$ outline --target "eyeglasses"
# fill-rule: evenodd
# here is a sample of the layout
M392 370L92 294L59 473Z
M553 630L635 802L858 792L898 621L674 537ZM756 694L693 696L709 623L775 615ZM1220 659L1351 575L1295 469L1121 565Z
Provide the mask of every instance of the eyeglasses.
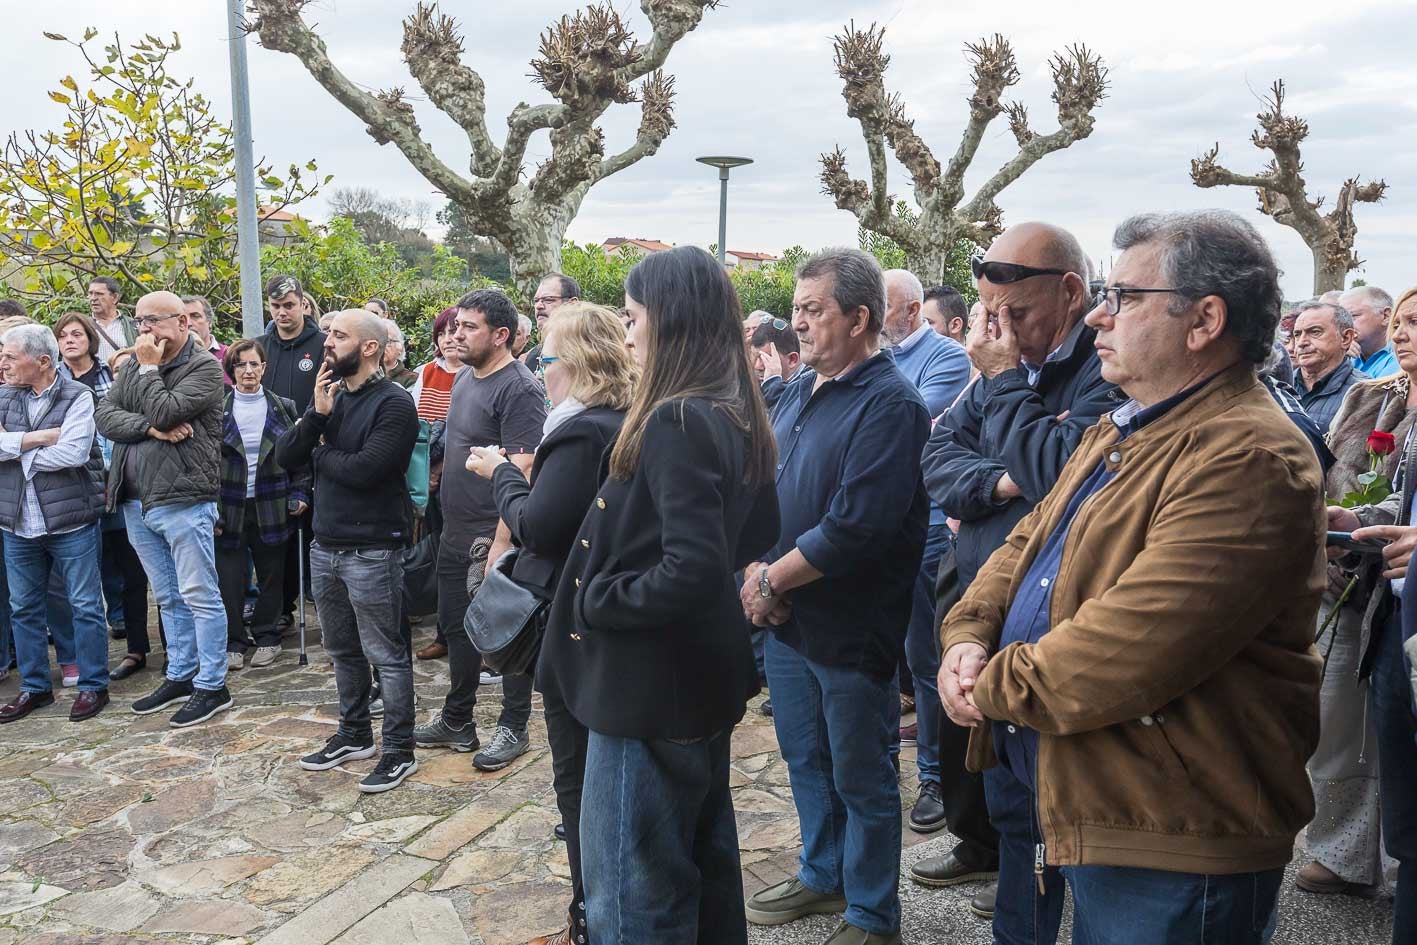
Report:
M971 271L976 280L983 278L997 285L1009 284L1042 275L1067 275L1069 271L1055 268L1038 268L1012 263L992 261L986 262L982 256L976 256L971 259Z
M1181 291L1173 288L1140 288L1116 286L1104 288L1103 294L1105 298L1108 315L1115 315L1119 314L1123 298L1126 295L1179 293Z
M765 316L759 320L758 325L760 327L766 324L770 324L774 330L783 331L789 327L789 323L785 320L781 318L769 316Z
M545 296L533 298L534 304L539 305L548 305L556 302L563 301L564 297L558 296Z
M183 313L175 313L166 315L148 316L140 317L135 319L136 323L141 326L150 327L154 326L158 323L173 318L178 317Z
M260 370L264 367L264 362L247 362L239 363L236 367L238 373L254 373Z
M543 367L548 364L555 363L561 359L557 356L546 356L544 355L540 357L540 363Z

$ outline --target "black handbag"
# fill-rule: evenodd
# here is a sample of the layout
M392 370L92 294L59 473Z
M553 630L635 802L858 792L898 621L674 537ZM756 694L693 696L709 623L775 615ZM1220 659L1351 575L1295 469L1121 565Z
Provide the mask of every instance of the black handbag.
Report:
M403 560L403 585L402 589L404 612L406 616L426 616L437 612L437 563L439 551L440 531L429 530L417 543L401 552Z
M491 567L486 569L465 613L464 630L486 664L495 671L504 675L526 674L534 666L544 634L549 603L510 577L520 551L512 549L501 556Z

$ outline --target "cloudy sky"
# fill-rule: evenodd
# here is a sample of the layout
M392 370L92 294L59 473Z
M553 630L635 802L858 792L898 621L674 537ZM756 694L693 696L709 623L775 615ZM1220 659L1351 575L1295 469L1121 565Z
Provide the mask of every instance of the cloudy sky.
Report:
M942 160L953 152L967 114L968 74L962 44L997 31L1011 37L1024 78L1012 93L1028 106L1035 131L1053 130L1047 57L1066 44L1084 40L1107 60L1113 85L1091 137L1044 159L999 197L1006 220L1045 219L1072 228L1105 267L1111 230L1123 216L1140 210L1224 206L1244 213L1260 226L1280 257L1287 297L1308 295L1312 261L1298 235L1258 214L1252 192L1231 187L1201 191L1188 181L1189 161L1218 140L1223 163L1237 171L1257 171L1266 158L1248 142L1261 96L1278 76L1288 83L1290 110L1309 119L1312 131L1303 151L1310 191L1332 199L1345 176L1386 177L1391 189L1383 203L1358 207L1359 253L1367 262L1361 276L1396 293L1417 282L1417 70L1409 41L1417 32L1417 4L1408 0L1350 0L1342 5L1305 0L1201 0L1161 7L1109 0L1074 4L1021 0L1006 6L984 0L724 0L672 54L667 67L678 77L677 128L658 154L594 188L569 234L581 242L628 235L704 245L717 239L717 174L692 160L705 153L747 154L757 163L734 172L730 195L729 247L774 252L797 243L811 248L855 240L855 220L820 193L818 155L841 143L857 177L867 176L865 150L856 124L847 117L832 63L831 36L849 19L887 25L888 89L902 93L918 130ZM104 4L89 0L7 1L6 10L7 97L4 130L53 125L59 109L43 95L66 72L83 79L76 53L40 38L41 29L79 35L86 24L136 39L142 32L179 33L185 45L176 67L189 71L225 114L230 102L224 5L216 0L133 0ZM255 152L279 164L315 158L337 185L374 187L387 194L441 205L441 199L391 145L382 147L291 58L250 43ZM498 136L511 106L550 100L526 76L540 30L572 6L551 0L496 4L449 0L443 8L463 21L467 63L480 71L488 87L489 124ZM305 10L350 78L372 89L401 85L418 92L399 56L400 22L412 0L316 0ZM414 98L421 125L446 164L466 167L466 136L424 100ZM1016 147L1004 119L991 126L965 184L971 193ZM606 115L607 148L617 150L633 140L638 106L622 106ZM528 151L529 166L546 156L549 146L543 132ZM633 24L648 32L636 3L616 0ZM909 179L893 165L891 187L904 196ZM320 199L302 212L319 220L327 211Z

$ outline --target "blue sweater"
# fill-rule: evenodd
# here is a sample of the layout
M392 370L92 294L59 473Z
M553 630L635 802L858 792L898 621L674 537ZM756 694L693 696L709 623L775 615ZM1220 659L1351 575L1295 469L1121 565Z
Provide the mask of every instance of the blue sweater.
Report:
M967 384L970 376L970 362L963 346L949 337L940 335L927 327L922 338L904 351L893 351L897 368L916 389L925 403L927 411L932 419L937 417L950 406Z

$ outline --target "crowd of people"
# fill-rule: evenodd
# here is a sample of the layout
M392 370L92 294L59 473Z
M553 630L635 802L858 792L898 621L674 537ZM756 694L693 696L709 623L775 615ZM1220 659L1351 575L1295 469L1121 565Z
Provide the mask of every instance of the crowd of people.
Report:
M233 706L228 677L276 662L306 574L340 699L337 733L299 763L312 772L378 756L360 791L391 791L418 768L418 749L448 748L495 772L528 750L533 689L541 691L572 888L565 928L546 943L746 943L746 924L779 925L816 913L841 914L829 945L889 945L900 941L901 745L915 745L919 790L905 826L958 838L950 852L912 864L909 879L927 887L987 883L971 904L1002 945L1056 942L1069 889L1075 941L1094 943L1268 942L1297 833L1306 828L1309 857L1295 880L1308 893L1369 895L1384 883L1383 848L1397 863L1393 943L1417 943L1417 603L1404 605L1405 574L1417 530L1404 473L1417 453L1417 288L1397 298L1368 285L1285 308L1273 255L1255 229L1233 213L1205 211L1132 216L1115 230L1116 266L1100 279L1073 234L1045 222L1012 226L972 263L978 303L851 249L826 249L799 266L791 313L744 313L722 265L692 246L649 255L629 273L621 311L583 302L575 279L547 273L526 316L499 289L472 290L433 321L431 359L414 368L385 301L322 315L294 276L268 280L269 330L222 347L206 300L151 291L123 315L118 282L94 279L89 308L42 327L0 302L0 513L9 606L0 613L0 673L17 662L21 691L0 713L7 724L54 703L50 646L80 722L105 709L109 682L147 670L149 588L164 643L163 679L131 708L194 726ZM788 772L803 845L796 876L744 898L729 775L731 733L762 688ZM405 566L410 547L434 537L437 637L414 653ZM511 587L533 603L512 629L532 647L520 660L475 643ZM452 682L443 703L419 722L412 662L447 658ZM473 716L480 687L501 682L499 718L484 745ZM108 632L126 638L127 656L108 667Z

